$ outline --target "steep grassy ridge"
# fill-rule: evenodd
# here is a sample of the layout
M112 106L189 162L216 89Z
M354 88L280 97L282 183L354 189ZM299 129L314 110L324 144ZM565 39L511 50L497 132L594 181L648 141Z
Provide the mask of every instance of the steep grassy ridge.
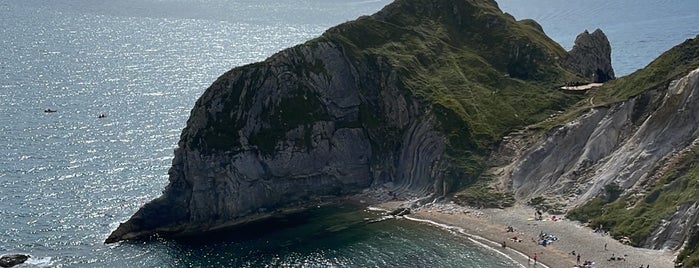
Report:
M340 41L357 60L368 58L386 58L397 74L405 90L426 102L438 116L442 130L448 136L450 153L463 173L472 178L477 177L485 165L483 159L489 149L500 140L502 136L514 129L542 120L557 110L565 109L580 97L566 95L554 89L554 85L573 80L574 75L563 69L558 62L567 55L559 45L547 37L536 23L530 20L519 23L510 16L501 12L494 1L461 0L457 1L419 1L397 1L375 15L364 17L329 30L322 38Z
M669 82L687 74L691 71L699 67L699 38L689 39L667 51L661 55L645 67L625 77L607 83L602 90L596 91L592 96L596 98L599 105L603 105L614 102L622 101L646 91L653 89L664 89L668 87Z

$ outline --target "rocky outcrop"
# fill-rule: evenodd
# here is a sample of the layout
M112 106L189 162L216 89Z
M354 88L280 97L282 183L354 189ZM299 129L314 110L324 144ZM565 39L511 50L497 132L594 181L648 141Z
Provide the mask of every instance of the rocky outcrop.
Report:
M680 204L674 213L663 219L660 223L645 240L642 244L645 247L656 249L671 250L679 249L688 238L691 233L693 225L698 223L699 210L698 212L699 202Z
M611 62L611 46L607 37L599 28L590 34L587 30L577 36L573 48L569 51L567 59L565 61L566 66L589 80L588 82L597 83L602 83L616 78L615 77Z
M0 267L12 267L23 263L31 257L29 255L21 254L10 254L8 255L3 255L0 259Z

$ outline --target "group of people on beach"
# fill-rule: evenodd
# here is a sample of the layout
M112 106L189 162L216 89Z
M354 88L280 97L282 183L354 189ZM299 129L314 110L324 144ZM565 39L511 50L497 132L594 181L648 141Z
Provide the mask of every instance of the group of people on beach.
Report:
M600 224L597 228L594 229L594 233L598 233L604 235L605 231L603 227L604 226Z
M614 247L608 249L608 245L606 240L599 243L599 249L603 249L612 255L607 259L608 263L599 265L608 266L616 263L625 267L632 264L634 268L638 264L638 260L632 260L626 262L629 255L625 254L616 254L612 252L618 248ZM534 233L531 237L531 243L545 247L555 242L560 242L559 237L545 229L543 227L538 234L538 236ZM581 268L595 268L599 263L589 259L584 259L578 251L574 250L570 252L570 257L558 263L565 263L569 261L574 261L574 267ZM506 239L516 243L522 242L521 236L526 234L522 232L516 233L519 231L513 225L506 225L503 231L507 234L505 239L502 243L502 247L507 249L508 245ZM540 248L531 254L527 254L529 267L539 267L539 258L546 252ZM593 232L602 236L609 235L602 225L593 227ZM548 220L548 216L543 215L542 210L536 210L534 219L528 217L528 221L541 219ZM558 217L551 217L551 221L560 221L564 218ZM638 268L650 268L650 265L644 263ZM531 225L536 226L540 228L547 225L541 225L537 223L531 223ZM588 258L598 256L592 253L593 256L587 256ZM552 229L560 231L561 230L551 227ZM600 257L599 261L605 258ZM518 247L515 243L514 248Z
M543 213L542 211L537 209L535 211L533 220L538 221L542 221L544 220ZM552 214L550 220L555 222L561 220L563 220L563 218Z
M595 263L593 261L589 260L584 260L581 264L581 255L580 253L576 253L576 251L572 251L570 254L574 256L576 256L576 263L575 267L589 268L593 268L595 267Z
M558 241L558 237L554 235L541 231L539 235L539 244L545 247L550 244L551 244L556 241Z
M629 256L625 254L622 256L615 256L615 255L613 252L611 256L608 260L609 261L626 261L626 257Z

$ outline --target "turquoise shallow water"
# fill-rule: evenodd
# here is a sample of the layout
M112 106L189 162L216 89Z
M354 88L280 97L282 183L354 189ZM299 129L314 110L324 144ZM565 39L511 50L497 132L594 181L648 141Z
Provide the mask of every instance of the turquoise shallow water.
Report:
M227 235L223 239L207 243L160 240L106 246L102 242L118 223L127 219L139 206L158 196L165 185L174 147L195 100L216 77L232 67L260 60L282 49L315 37L331 26L377 10L389 1L306 1L142 0L108 1L82 0L28 0L24 1L0 1L0 142L0 253L25 252L33 255L29 267L110 267L319 266L506 267L513 264L500 261L498 256L448 232L419 223L404 221L388 221L367 225L362 219L377 216L361 208L339 207L321 207L300 216L262 224L264 232L257 232L254 237ZM614 5L602 11L576 7L582 21L591 22L590 16L609 16L606 29L619 58L617 71L640 68L661 52L688 36L697 35L696 14L696 1L674 1L660 9L651 3L635 5L634 12L680 12L678 17L621 17L615 21ZM567 7L539 0L523 5L518 1L500 5L520 18L530 16L541 20L546 31L564 45L572 44L572 39L581 29L580 24L563 16ZM620 56L623 51L632 51L639 56ZM648 47L649 52L639 49L640 45ZM59 112L42 113L49 108Z

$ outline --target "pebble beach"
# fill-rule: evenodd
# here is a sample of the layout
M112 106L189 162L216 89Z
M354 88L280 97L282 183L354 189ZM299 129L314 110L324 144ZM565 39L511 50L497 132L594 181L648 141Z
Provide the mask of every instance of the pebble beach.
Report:
M404 217L409 220L420 221L453 231L454 235L463 235L477 243L498 251L505 258L509 258L519 263L523 267L633 267L653 267L657 268L674 267L675 251L655 250L633 247L622 243L605 234L596 232L576 221L570 221L558 215L543 214L542 220L535 220L535 208L520 205L504 209L474 209L451 204L431 204L413 210L411 214ZM539 237L543 233L555 238L545 246L541 245ZM396 202L389 202L380 206L387 209L394 209L401 204ZM537 258L536 264L533 260L535 253ZM580 263L576 260L580 254ZM583 266L587 260L588 266Z

